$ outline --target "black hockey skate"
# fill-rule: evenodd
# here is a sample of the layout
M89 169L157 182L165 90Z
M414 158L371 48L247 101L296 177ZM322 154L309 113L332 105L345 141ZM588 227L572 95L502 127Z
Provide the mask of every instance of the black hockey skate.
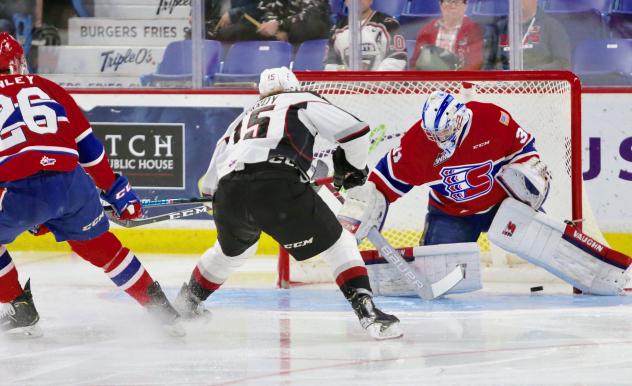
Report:
M174 306L184 319L197 319L210 320L212 314L205 308L201 299L192 292L191 287L186 283L183 284L174 302Z
M35 307L30 287L30 278L24 287L23 293L13 301L4 305L0 312L0 330L4 331L5 335L18 337L18 336L35 338L42 335L41 330L37 324L39 320L39 315Z
M376 307L370 295L365 293L356 293L349 300L355 312L358 317L363 328L375 339L381 340L398 338L403 335L399 327L399 320L396 316L384 313Z
M162 326L165 331L170 335L176 337L181 337L186 335L186 333L180 322L180 315L174 308L168 300L157 281L156 281L146 290L150 300L145 306L149 312Z

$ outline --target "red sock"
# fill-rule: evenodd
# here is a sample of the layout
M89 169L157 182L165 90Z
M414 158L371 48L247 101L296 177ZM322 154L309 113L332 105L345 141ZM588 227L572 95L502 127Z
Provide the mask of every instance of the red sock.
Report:
M68 241L72 248L77 254L94 265L104 269L105 272L116 285L127 293L142 305L148 303L149 299L147 292L148 287L154 282L152 278L138 259L130 250L122 246L119 240L111 232L106 232L93 240L81 241Z
M18 278L18 273L10 255L5 246L0 246L0 303L8 303L14 300L21 295L23 291Z

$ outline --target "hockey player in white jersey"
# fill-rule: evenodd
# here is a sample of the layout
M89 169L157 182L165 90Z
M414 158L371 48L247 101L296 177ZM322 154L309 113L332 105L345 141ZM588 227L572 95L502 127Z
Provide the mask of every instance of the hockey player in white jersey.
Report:
M214 217L219 241L204 253L192 273L189 283L184 284L174 304L184 317L194 317L202 311L201 303L227 280L230 274L254 254L261 232L264 231L285 247L295 259L304 260L320 254L329 265L337 284L357 315L363 328L376 340L401 337L398 318L383 312L374 305L367 272L353 236L341 227L335 215L310 186L308 173L313 158L312 153L315 137L319 135L339 145L334 154L335 181L339 187L350 188L364 183L368 174L367 163L369 128L367 124L315 94L301 91L298 80L286 67L265 70L261 75L259 87L261 99L253 106L242 113L230 126L217 144L208 169L202 180L202 194L213 196Z

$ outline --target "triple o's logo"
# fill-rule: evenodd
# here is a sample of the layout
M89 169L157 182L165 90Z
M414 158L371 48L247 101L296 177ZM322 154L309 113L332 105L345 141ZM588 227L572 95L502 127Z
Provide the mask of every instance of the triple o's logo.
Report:
M443 182L448 197L457 202L461 202L468 201L485 194L491 190L493 186L493 178L491 174L493 167L493 162L490 160L480 164L468 165L449 167L445 167L441 169L440 174L443 178Z
M516 224L515 224L510 221L509 221L506 226L504 230L502 232L503 235L511 238L516 230Z

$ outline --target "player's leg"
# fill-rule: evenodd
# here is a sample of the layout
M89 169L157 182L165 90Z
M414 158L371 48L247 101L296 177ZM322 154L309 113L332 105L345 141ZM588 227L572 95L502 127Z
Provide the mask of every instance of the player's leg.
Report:
M35 307L30 288L30 280L28 280L23 290L20 285L16 268L8 251L4 245L0 245L0 330L13 335L23 335L32 337L41 336L41 330L36 326L39 319L39 315Z
M193 271L188 283L184 283L173 305L186 318L192 318L205 314L202 303L226 281L233 272L244 264L250 256L254 255L261 230L254 225L248 212L246 202L246 196L249 189L249 184L239 180L235 181L232 174L222 179L215 194L213 204L214 217L218 238L216 243L203 254Z
M28 280L23 289L19 282L18 272L11 256L6 246L32 225L46 218L45 210L41 209L42 203L37 201L34 195L20 193L25 191L21 185L27 183L23 180L16 183L7 183L5 187L0 187L0 330L12 335L22 335L32 337L39 337L42 333L38 326L39 316L35 306L30 288L30 280Z
M283 179L262 182L256 187L251 188L251 193L260 198L258 207L253 207L253 215L264 231L285 247L296 260L304 260L320 254L328 264L342 293L352 306L362 325L374 338L381 339L395 338L402 335L398 325L399 321L395 316L384 313L375 306L372 299L372 293L366 268L357 248L354 237L342 228L333 212L308 184L302 183L291 175Z
M144 307L162 324L167 328L169 333L175 335L183 335L184 331L178 324L179 315L168 301L160 286L150 275L138 258L127 248L123 246L116 236L109 232L109 223L103 211L97 192L91 178L79 167L66 176L52 179L51 183L55 182L64 186L67 193L62 214L45 222L46 226L51 230L57 241L67 241L75 253L85 260L102 269L115 285L124 291Z

